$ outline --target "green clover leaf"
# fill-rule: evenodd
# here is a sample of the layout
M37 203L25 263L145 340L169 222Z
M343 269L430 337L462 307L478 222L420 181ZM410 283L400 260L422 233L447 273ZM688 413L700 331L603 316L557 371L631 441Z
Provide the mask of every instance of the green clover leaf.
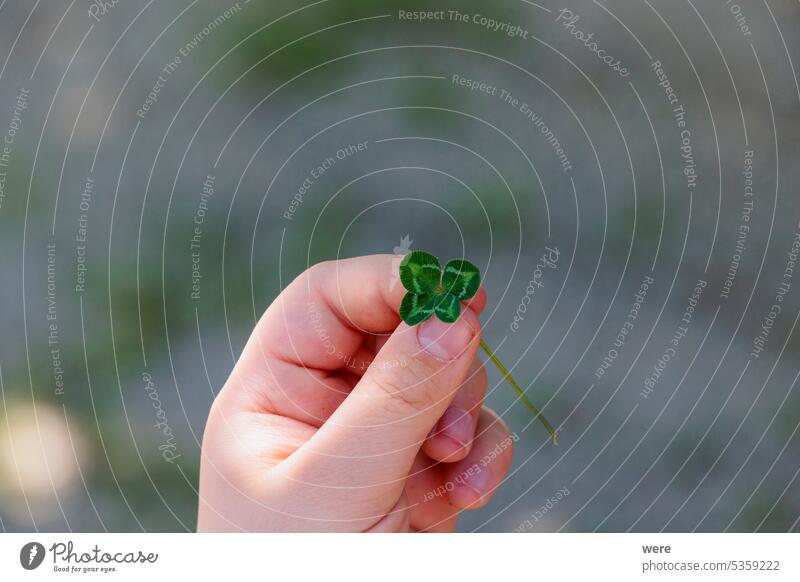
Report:
M477 292L480 286L480 273L477 267L473 264L465 260L454 259L447 263L443 272L442 283L444 290L449 294L453 295L459 300L464 300L472 298Z
M427 320L435 314L437 318L446 323L454 323L461 313L461 301L471 299L479 291L481 279L479 269L467 260L457 259L449 261L442 272L439 260L432 254L421 251L413 251L404 257L399 266L401 283L408 292L402 300L399 310L400 318L410 326L415 326ZM540 421L549 433L554 443L558 442L556 432L537 407L533 405L505 367L481 338L480 345L516 393L518 397Z
M435 295L431 294L417 294L409 292L403 298L399 311L400 316L408 325L413 326L426 320L433 315L435 307Z
M461 308L460 302L458 298L447 293L438 295L434 310L437 317L442 321L447 323L451 323L455 322L460 314Z
M438 259L434 256L428 253L421 251L413 251L404 257L400 265L400 279L403 285L409 292L421 295L430 295L434 293L440 285L441 275L441 268Z

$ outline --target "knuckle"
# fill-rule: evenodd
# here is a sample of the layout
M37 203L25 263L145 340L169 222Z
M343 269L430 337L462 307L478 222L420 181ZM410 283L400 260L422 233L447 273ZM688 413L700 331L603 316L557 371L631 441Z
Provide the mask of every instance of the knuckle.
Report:
M479 398L483 398L486 392L488 385L488 375L484 366L479 363L474 376L474 380L476 388Z
M499 442L506 439L511 439L511 444L513 445L512 433L507 424L500 415L496 413L493 409L485 405L481 409L481 424L487 426L496 437Z
M409 409L416 410L424 410L437 402L437 394L432 390L433 384L432 378L435 372L431 366L415 362L410 365L389 370L378 369L373 376L373 381L380 394L386 397L386 406L392 407L396 406L400 411Z
M330 274L336 270L338 261L334 260L325 260L309 266L294 278L290 285L296 285L301 284L305 286L313 286L320 283L330 276Z
M330 272L332 265L334 265L336 261L324 261L315 264L309 267L298 276L295 280L296 282L300 282L310 286L317 284Z

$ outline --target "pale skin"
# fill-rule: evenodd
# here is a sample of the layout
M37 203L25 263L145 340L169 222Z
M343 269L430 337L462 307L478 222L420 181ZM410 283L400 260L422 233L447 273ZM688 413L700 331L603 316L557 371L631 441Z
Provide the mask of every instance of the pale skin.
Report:
M504 478L511 463L513 441L505 424L483 404L488 376L476 356L480 335L479 315L487 304L484 290L462 305L462 314L454 324L444 324L433 318L413 328L400 321L397 311L405 291L396 279L397 256L378 255L321 263L304 272L284 290L261 317L230 376L213 404L202 444L198 531L453 532L460 512L484 507Z

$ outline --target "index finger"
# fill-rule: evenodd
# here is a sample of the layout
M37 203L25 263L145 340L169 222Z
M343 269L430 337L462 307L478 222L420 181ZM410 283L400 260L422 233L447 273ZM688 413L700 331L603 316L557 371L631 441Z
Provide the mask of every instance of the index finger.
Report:
M325 262L314 265L291 283L268 309L258 324L244 352L256 341L259 353L285 361L320 370L334 370L343 368L362 345L367 334L390 334L400 322L398 311L402 299L406 292L399 279L399 266L403 256L383 254ZM482 289L468 304L479 314L487 302Z
M246 345L226 385L224 401L238 407L280 414L319 427L346 398L355 383L355 378L368 367L383 341L381 334L389 335L400 324L399 305L406 291L399 280L400 255L374 255L320 263L307 270L286 287L261 318ZM485 295L482 290L469 302L477 312L485 306Z

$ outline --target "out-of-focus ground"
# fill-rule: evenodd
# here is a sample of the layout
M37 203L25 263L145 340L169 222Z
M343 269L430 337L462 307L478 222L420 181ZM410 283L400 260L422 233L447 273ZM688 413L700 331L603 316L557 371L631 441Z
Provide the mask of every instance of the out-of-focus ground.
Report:
M487 508L462 518L461 531L797 530L800 511L796 318L800 284L788 271L799 215L800 95L791 65L800 62L800 6L787 0L741 5L749 35L727 2L575 2L573 28L553 2L444 2L435 9L457 10L469 18L417 22L402 19L398 12L428 9L428 3L329 1L303 7L295 2L157 3L133 0L100 11L88 2L0 3L0 134L10 137L0 199L0 527L5 530L193 530L200 443L206 415L260 313L292 278L317 260L418 248L446 257L466 256L482 267L489 297L484 336L561 429L561 444L553 448L493 370L488 401L519 436L512 473ZM366 150L340 158L291 203L310 171L348 145L362 142ZM630 74L621 76L572 35L574 29L592 35L599 47L625 64ZM515 37L485 28L477 14L521 27ZM678 101L671 104L653 63L659 60ZM653 277L636 319L627 318L647 277ZM535 271L546 247L558 249L557 264ZM453 83L453 75L488 84L486 92ZM614 348L613 362L601 376L595 373ZM696 304L689 299L699 282L703 291Z

